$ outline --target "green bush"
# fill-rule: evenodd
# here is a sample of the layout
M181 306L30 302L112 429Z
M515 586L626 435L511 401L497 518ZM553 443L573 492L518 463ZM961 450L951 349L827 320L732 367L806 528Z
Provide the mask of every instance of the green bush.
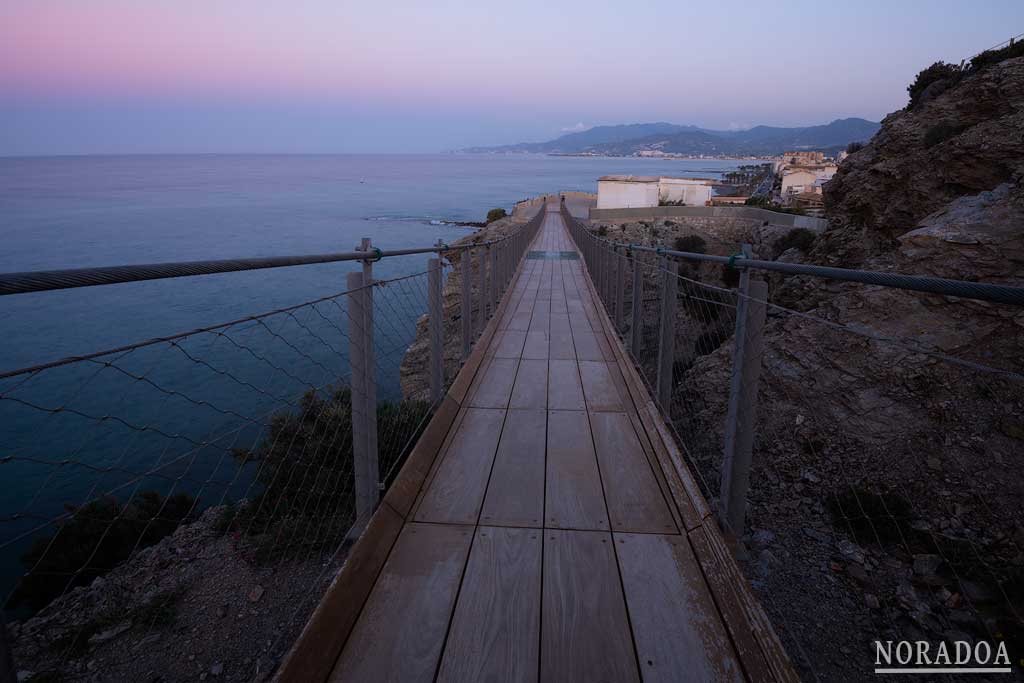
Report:
M976 71L1008 59L1018 57L1024 56L1024 41L1012 41L1005 47L998 49L984 51L973 58L970 63L970 70Z
M674 250L678 251L703 254L706 253L706 242L701 236L694 234L682 236L675 239L674 244Z
M908 86L909 101L907 108L912 109L919 104L923 93L931 85L940 81L948 81L950 85L955 84L963 76L963 71L960 66L938 61L917 74L913 83Z
M602 237L606 236L608 232L607 226L602 225L598 227L597 234Z
M774 245L775 252L780 254L791 248L796 248L802 252L807 253L812 246L816 238L816 234L812 231L805 228L794 228L784 235L775 240Z
M286 560L298 554L338 545L343 541L355 517L354 496L351 492L353 472L351 441L345 435L352 434L350 390L337 389L325 396L308 391L302 399L297 412L286 412L273 416L269 433L255 451L240 452L237 457L244 463L256 461L262 463L256 480L263 487L238 513L228 525L228 529L250 537L251 560L258 564ZM378 433L391 436L379 442L379 472L395 472L408 444L413 443L424 418L429 412L429 404L421 401L403 401L399 403L380 402L377 411Z
M191 520L195 500L188 495L179 494L166 498L153 490L135 495L127 504L112 498L99 499L77 508L69 506L70 518L60 523L53 535L37 539L21 559L28 572L12 595L8 605L13 608L22 604L36 611L71 588L88 584L128 559L135 550L151 546L172 533L183 523Z
M738 286L740 278L740 271L736 268L730 268L727 264L723 264L722 267L721 278L724 285L729 288L734 288Z
M508 214L504 208L495 208L487 212L486 219L486 223L489 224L495 221L505 218Z

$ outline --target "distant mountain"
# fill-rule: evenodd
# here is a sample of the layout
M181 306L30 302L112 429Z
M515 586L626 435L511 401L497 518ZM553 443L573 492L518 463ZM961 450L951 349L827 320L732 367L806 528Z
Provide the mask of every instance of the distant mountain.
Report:
M596 127L582 132L565 135L549 142L470 148L462 151L478 153L505 153L520 152L576 154L587 153L627 156L644 151L662 151L668 153L718 155L774 155L791 150L810 149L831 151L844 148L851 142L869 140L879 128L880 124L857 118L847 118L816 126L793 128L758 126L742 131L719 131L665 123L634 124Z

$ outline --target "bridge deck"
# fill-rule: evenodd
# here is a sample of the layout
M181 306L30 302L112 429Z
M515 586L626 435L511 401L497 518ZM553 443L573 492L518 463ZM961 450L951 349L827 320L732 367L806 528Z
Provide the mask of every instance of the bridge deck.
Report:
M788 679L793 675L782 649L726 550L688 473L612 331L556 207L552 207L532 249L546 254L525 259L497 317L460 376L438 418L442 427L426 433L404 469L414 472L393 486L366 533L384 539L361 541L340 578L348 597L326 598L284 671L309 675L296 657L331 657L330 681L576 681Z

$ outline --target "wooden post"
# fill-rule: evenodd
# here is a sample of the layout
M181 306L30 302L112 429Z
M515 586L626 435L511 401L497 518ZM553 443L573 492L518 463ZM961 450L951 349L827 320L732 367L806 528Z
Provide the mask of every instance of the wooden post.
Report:
M376 483L370 476L367 447L367 425L365 383L365 322L363 282L363 274L359 272L347 273L349 346L350 380L351 384L350 403L351 407L354 485L356 501L356 518L352 532L356 535L360 534L372 514L378 490Z
M625 273L627 260L624 254L620 253L617 247L615 252L616 266L615 303L614 319L616 332L621 335L623 328L624 316Z
M498 275L498 248L496 244L490 251L490 268L489 291L489 308L491 315L496 314L498 299L498 285L497 281Z
M630 342L630 350L635 358L639 358L642 342L643 306L643 291L644 285L643 270L639 261L640 257L639 253L635 253L633 259L632 288Z
M748 269L743 269L740 278L734 344L733 365L724 440L724 452L719 503L721 522L737 538L743 535L749 482L757 404L757 392L761 366L763 335L768 289L767 282L750 280ZM749 258L750 245L743 245L743 254Z
M462 361L465 362L470 353L473 340L473 332L472 313L473 303L471 293L472 249L467 249L462 252L460 260L460 294L462 349Z
M377 492L373 497L373 508L378 504L383 484L380 480L378 444L376 367L374 337L374 293L373 262L367 258L363 263L363 283L364 341L363 346L366 425L366 431L368 475L377 488ZM361 241L360 250L368 252L372 249L371 239L365 236Z
M478 249L477 255L478 275L478 310L476 320L477 323L474 337L481 335L487 319L487 307L486 302L487 298L486 277L486 247Z
M441 262L439 258L429 259L428 270L428 315L429 337L430 397L432 404L438 404L443 396L444 390L443 361L443 320Z
M663 258L663 280L656 388L658 401L666 417L670 420L670 412L673 378L675 328L677 288L678 284L678 262L673 259Z

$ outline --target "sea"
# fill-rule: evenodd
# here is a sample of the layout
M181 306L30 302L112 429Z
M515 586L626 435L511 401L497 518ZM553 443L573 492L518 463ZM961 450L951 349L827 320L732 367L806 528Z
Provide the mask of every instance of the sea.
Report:
M598 176L609 174L719 177L743 161L446 154L440 155L205 155L0 158L0 273L181 261L316 254L352 250L364 236L382 249L424 247L471 233L456 222L483 220L488 210L543 193L596 190ZM189 493L206 505L242 498L252 491L254 473L231 458L230 449L243 446L255 433L237 424L264 418L298 397L305 386L328 386L345 367L345 347L336 335L345 329L343 310L330 302L231 328L231 335L205 334L36 372L0 379L0 598L3 602L25 569L21 556L32 543L53 533L52 521L75 506L104 495L124 499L139 489ZM133 283L0 297L0 374L298 305L342 292L353 263L334 263ZM427 256L386 258L374 265L376 279L398 279L377 311L392 342L377 358L383 398L396 398L398 362L426 305L422 278ZM227 432L236 435L216 449L197 446Z

